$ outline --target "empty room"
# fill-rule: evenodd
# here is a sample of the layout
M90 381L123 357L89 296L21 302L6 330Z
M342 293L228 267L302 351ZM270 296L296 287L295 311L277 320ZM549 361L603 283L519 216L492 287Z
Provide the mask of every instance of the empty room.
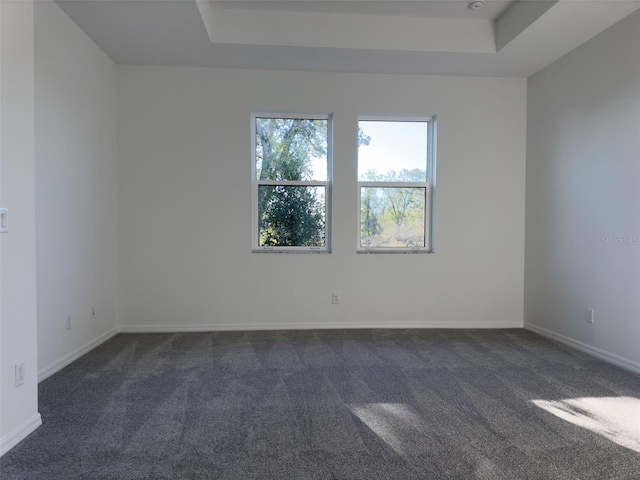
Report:
M639 479L640 469L640 2L627 0L0 0L0 479L291 479L295 480L526 479Z

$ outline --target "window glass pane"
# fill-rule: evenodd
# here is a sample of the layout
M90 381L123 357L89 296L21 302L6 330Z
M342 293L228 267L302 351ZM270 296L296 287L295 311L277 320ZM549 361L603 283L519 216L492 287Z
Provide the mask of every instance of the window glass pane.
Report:
M262 185L258 190L259 246L314 247L325 247L326 231L325 186L266 186Z
M365 187L361 187L361 247L425 247L425 212L426 188L418 188Z
M428 121L415 122L409 121L359 121L358 177L360 181L418 182L426 182L428 127Z
M255 150L256 154L256 180L327 181L327 155L328 119L261 118L257 117L256 122Z

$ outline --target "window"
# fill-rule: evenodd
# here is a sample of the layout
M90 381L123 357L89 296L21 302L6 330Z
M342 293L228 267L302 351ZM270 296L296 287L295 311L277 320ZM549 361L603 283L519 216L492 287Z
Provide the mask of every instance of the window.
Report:
M435 117L421 120L360 119L358 135L358 185L359 195L358 204L360 223L358 231L358 252L430 252L432 248L431 235L432 201L435 161Z
M311 251L329 251L331 166L331 115L265 115L255 114L253 118L253 155L254 251L306 252Z

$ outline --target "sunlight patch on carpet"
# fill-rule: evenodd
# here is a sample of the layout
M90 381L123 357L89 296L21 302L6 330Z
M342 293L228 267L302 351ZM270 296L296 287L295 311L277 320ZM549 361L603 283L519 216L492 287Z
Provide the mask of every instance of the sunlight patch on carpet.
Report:
M410 455L419 453L415 435L421 435L421 426L423 422L419 414L406 404L398 403L368 403L366 404L353 404L348 407L356 416L397 453L402 456Z
M546 400L531 400L535 405L568 422L594 432L624 447L640 452L640 399L632 397L587 397L583 398L565 399L556 401Z

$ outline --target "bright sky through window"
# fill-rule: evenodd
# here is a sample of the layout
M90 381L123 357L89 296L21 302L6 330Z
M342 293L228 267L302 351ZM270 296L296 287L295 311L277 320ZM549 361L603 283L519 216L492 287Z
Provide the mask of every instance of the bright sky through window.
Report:
M359 147L358 156L358 175L361 180L366 171L375 170L381 174L386 174L392 169L398 172L404 169L409 170L417 169L426 170L427 154L428 122L408 122L360 121L359 124L364 134L372 138L369 145L363 145Z

